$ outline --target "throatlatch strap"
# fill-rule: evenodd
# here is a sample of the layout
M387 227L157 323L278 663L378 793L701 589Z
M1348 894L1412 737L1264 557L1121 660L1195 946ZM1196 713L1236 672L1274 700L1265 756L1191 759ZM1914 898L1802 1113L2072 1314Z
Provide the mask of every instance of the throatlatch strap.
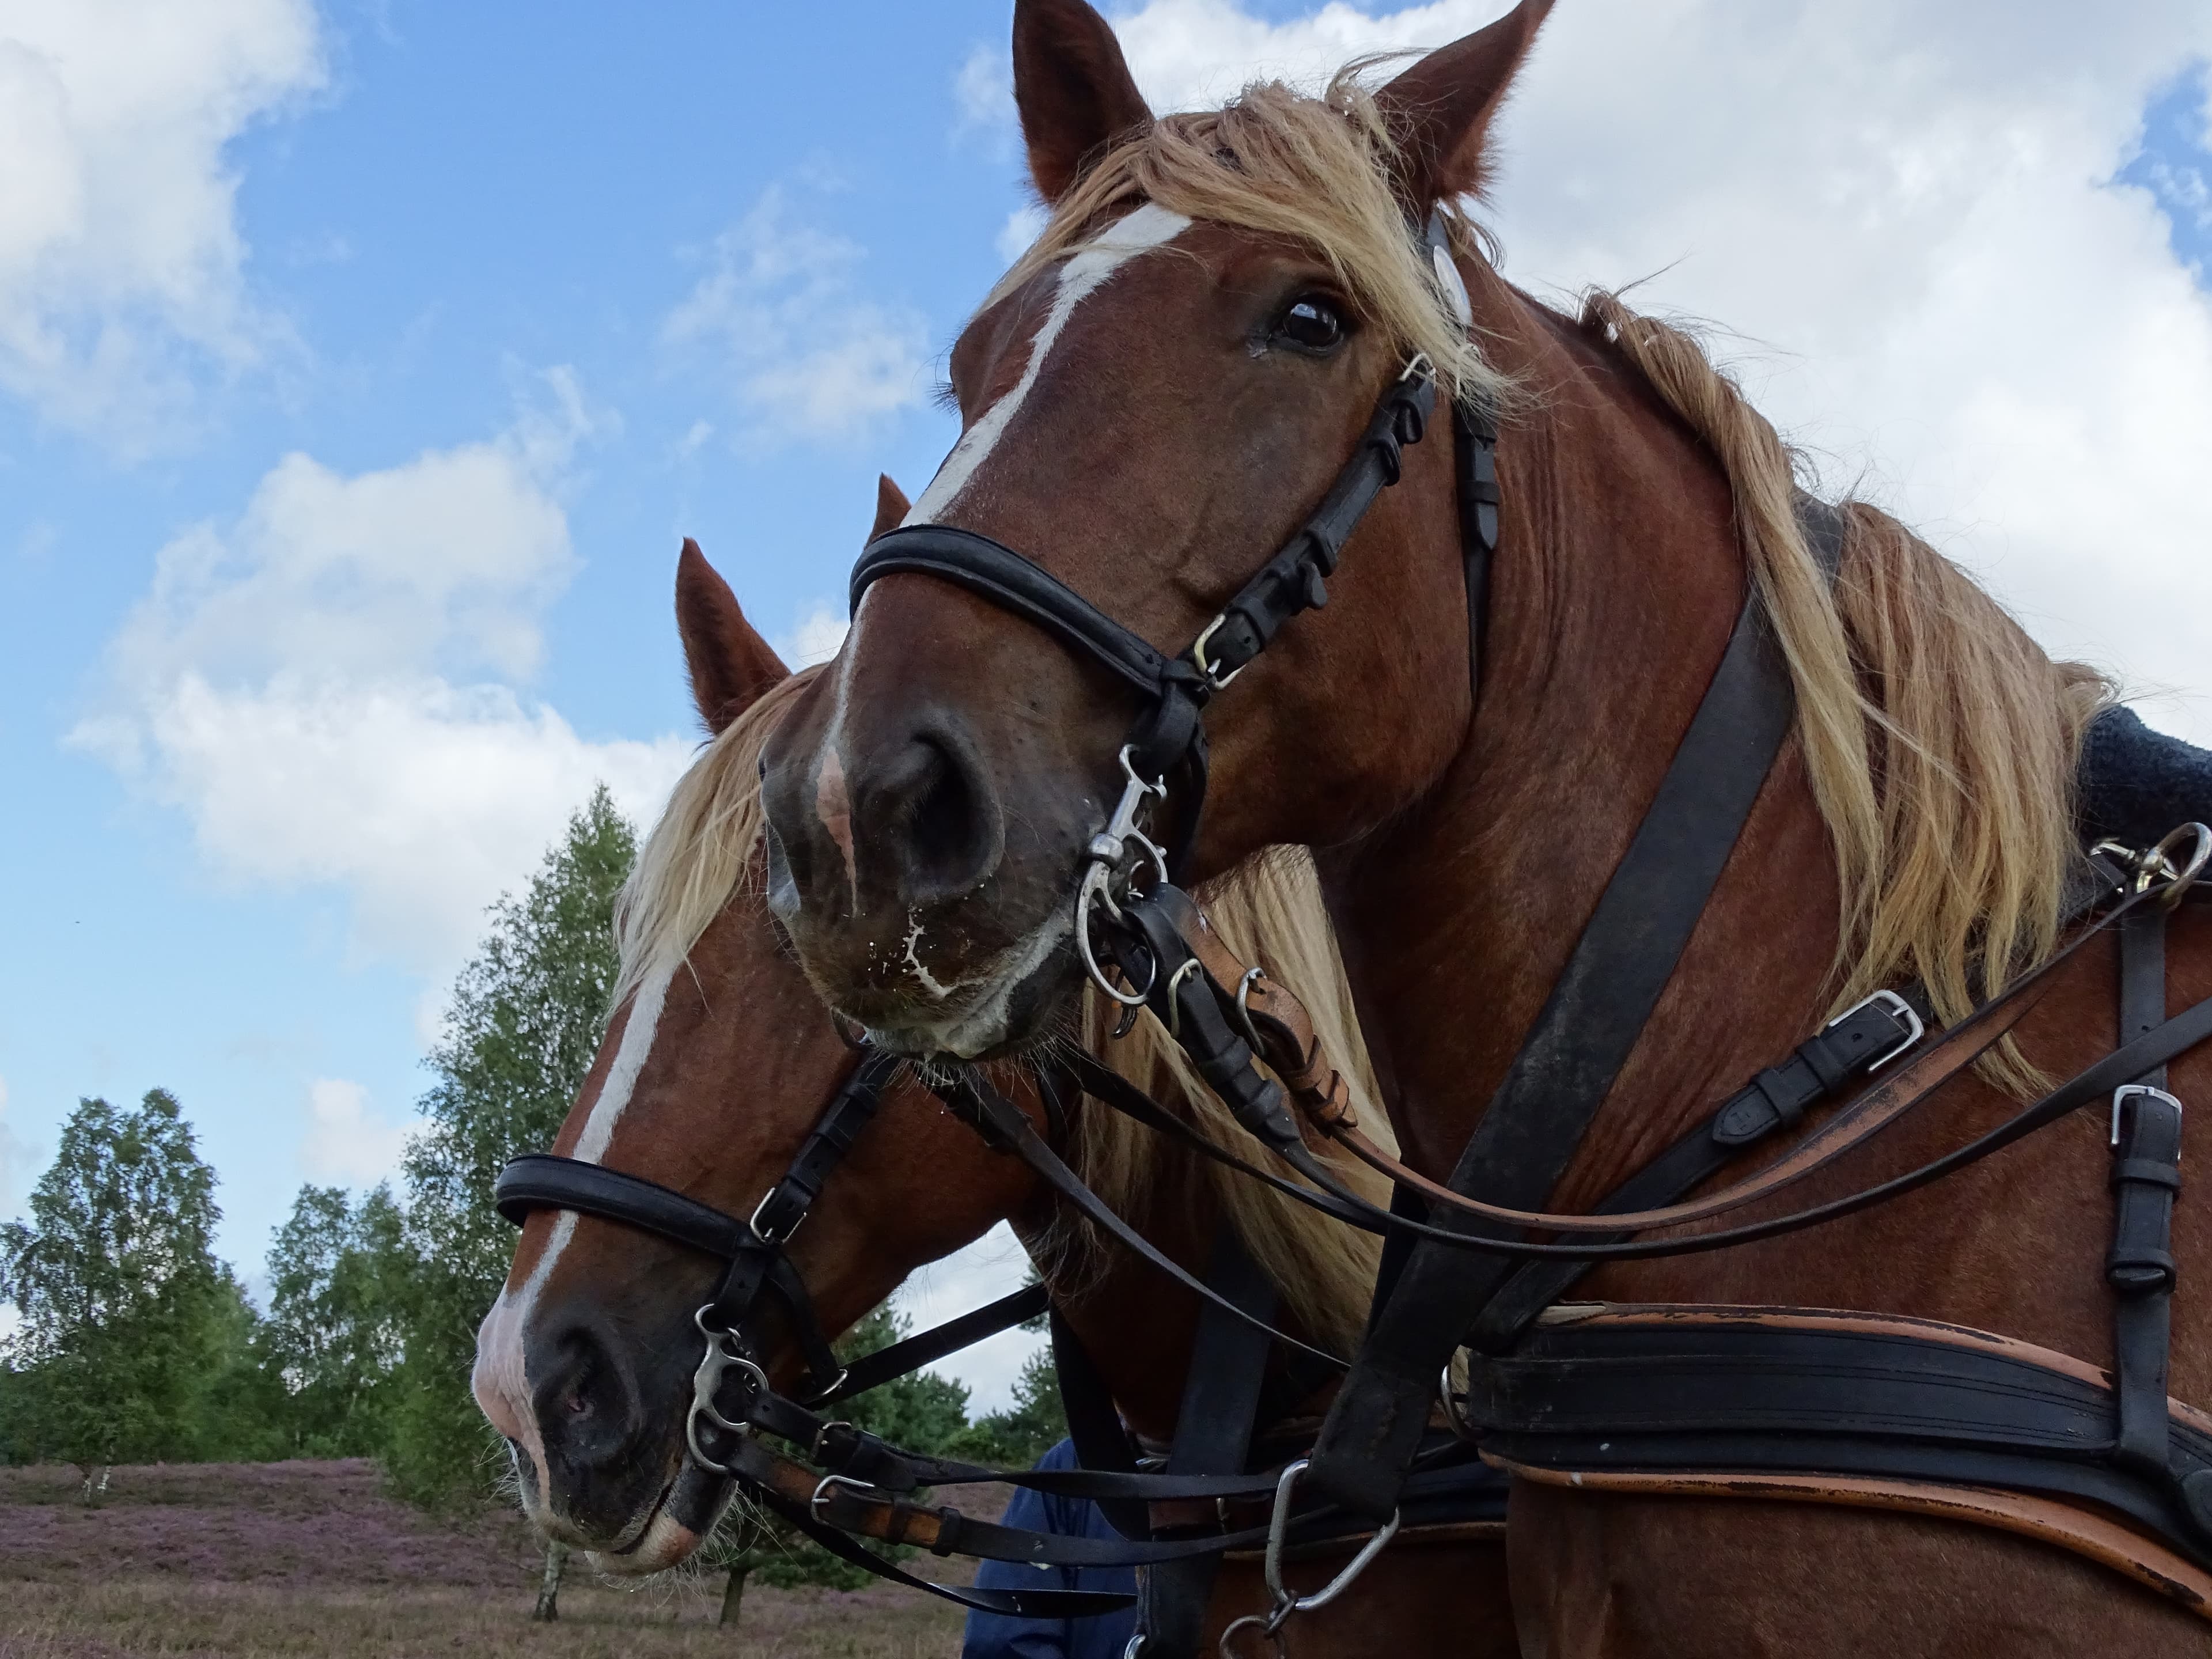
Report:
M1449 1182L1455 1190L1516 1207L1534 1208L1549 1198L1639 1036L1703 912L1793 720L1794 700L1778 647L1755 595L1747 599L1712 680L1651 805L1502 1085L1481 1119ZM1363 1515L1389 1514L1424 1429L1437 1376L1474 1314L1512 1271L1514 1264L1425 1241L1416 1247L1328 1415L1308 1478L1318 1491ZM1437 1224L1477 1235L1486 1230L1455 1214L1439 1213Z
M1272 1344L1261 1330L1209 1304L1203 1305L1166 1470L1180 1474L1234 1474L1245 1471ZM1144 1659L1195 1659L1220 1557L1209 1554L1149 1567L1140 1578L1138 1629L1144 1634ZM1224 1221L1218 1231L1206 1279L1220 1295L1268 1324L1276 1322L1278 1291L1246 1250L1233 1225Z
M2165 1477L2168 1469L2170 1431L2167 1407L2171 1304L2177 1275L2171 1249L2171 1218L2179 1183L2181 1111L2165 1091L2168 1069L2162 1063L2114 1093L2112 1121L2114 1232L2105 1267L2114 1297L2115 1462L2139 1473ZM2120 922L2119 1042L2124 1045L2156 1029L2166 1020L2165 908L2148 903L2127 914Z

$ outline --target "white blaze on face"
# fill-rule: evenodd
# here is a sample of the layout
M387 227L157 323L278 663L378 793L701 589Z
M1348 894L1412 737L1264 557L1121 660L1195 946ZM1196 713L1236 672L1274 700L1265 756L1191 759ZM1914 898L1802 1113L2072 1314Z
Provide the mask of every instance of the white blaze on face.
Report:
M483 1409L504 1435L523 1445L538 1473L539 1505L550 1505L545 1456L525 1370L525 1341L536 1301L574 1231L578 1218L574 1212L559 1212L549 1242L520 1287L505 1287L480 1328L472 1389ZM570 1158L596 1164L605 1156L653 1046L674 969L657 970L640 988L631 1000L617 1052Z
M902 522L910 526L933 523L949 509L1008 429L1038 379L1048 355L1077 307L1129 260L1172 240L1192 222L1188 219L1149 202L1111 225L1069 258L1060 268L1051 307L1034 338L1023 374L1014 386L964 434Z

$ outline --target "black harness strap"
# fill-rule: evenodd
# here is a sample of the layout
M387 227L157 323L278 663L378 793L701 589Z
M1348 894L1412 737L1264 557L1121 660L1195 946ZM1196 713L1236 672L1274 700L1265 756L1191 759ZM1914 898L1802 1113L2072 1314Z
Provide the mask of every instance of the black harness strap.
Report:
M1539 1017L1450 1177L1453 1188L1499 1204L1534 1209L1548 1199L1638 1040L1697 924L1792 720L1790 681L1756 599L1746 605L1713 679L1651 805ZM1364 1515L1387 1516L1424 1428L1439 1373L1473 1314L1512 1271L1512 1263L1425 1242L1414 1248L1328 1416L1308 1476L1318 1491ZM1486 1230L1455 1214L1438 1214L1435 1224L1474 1236Z
M2114 1459L2134 1471L2163 1476L2168 1468L2170 1431L2167 1408L2171 1304L2177 1277L2171 1246L2171 1218L2180 1181L2181 1108L2166 1089L2167 1066L2162 1062L2114 1091L2111 1128L2115 1227L2105 1271L2114 1296L2114 1390L2117 1425ZM2119 1040L2123 1046L2158 1029L2166 1020L2165 938L2167 912L2162 905L2145 904L2128 913L2120 922Z
M1042 1282L1029 1285L975 1310L853 1361L838 1387L817 1401L827 1406L866 1392L921 1369L945 1357L1046 1314L1050 1306L1049 1291Z
M1051 1312L1048 1326L1057 1384L1079 1464L1085 1470L1132 1476L1139 1473L1136 1451L1094 1361L1055 1306ZM1149 1516L1143 1500L1118 1496L1094 1500L1109 1523L1127 1540L1145 1540L1151 1539Z
M1203 1304L1166 1470L1174 1474L1237 1474L1246 1472L1272 1344L1261 1330L1209 1304ZM1209 1553L1152 1567L1140 1581L1139 1622L1144 1659L1195 1659L1218 1566L1219 1555ZM1263 1322L1275 1322L1279 1291L1251 1257L1233 1226L1224 1221L1217 1233L1207 1281L1223 1297Z

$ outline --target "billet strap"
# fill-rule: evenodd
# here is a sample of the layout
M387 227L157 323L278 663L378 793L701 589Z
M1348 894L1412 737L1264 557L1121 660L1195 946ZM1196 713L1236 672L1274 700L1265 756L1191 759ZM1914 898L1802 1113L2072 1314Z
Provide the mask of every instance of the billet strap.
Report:
M1055 1305L1048 1326L1056 1384L1079 1468L1131 1478L1139 1473L1136 1449L1093 1358ZM1142 1501L1117 1494L1092 1500L1111 1526L1127 1540L1150 1539L1149 1516Z
M1483 1431L1486 1453L1516 1465L1589 1474L1755 1472L1923 1480L2014 1490L2112 1510L2200 1565L2212 1565L2212 1530L2192 1499L2212 1462L2212 1417L2166 1400L2170 1460L2148 1471L2116 1455L2114 1389L2104 1371L2073 1357L1966 1327L1874 1314L1762 1307L1581 1304L1549 1311L1512 1355L1480 1359L1470 1369L1467 1414Z
M1051 1304L1048 1288L1042 1282L1028 1285L975 1310L858 1358L848 1367L844 1382L815 1403L821 1405L835 1404L908 1375L945 1358L1046 1314Z
M1166 1468L1170 1474L1218 1475L1243 1474L1251 1448L1272 1345L1250 1322L1232 1318L1210 1303L1202 1308ZM1196 1659L1220 1557L1207 1554L1152 1567L1140 1583L1138 1615L1145 1659ZM1222 1297L1263 1321L1274 1321L1279 1299L1278 1290L1252 1258L1234 1226L1224 1219L1217 1231L1206 1278Z
M2172 1299L2177 1279L2170 1224L2180 1181L2183 1111L2167 1089L2167 1066L2160 1062L2115 1090L2110 1126L2115 1226L2104 1270L2114 1298L2115 1461L2146 1474L2164 1475L2169 1468L2170 1440L2166 1401ZM2155 1031L2166 1018L2166 908L2155 903L2138 906L2121 923L2118 1038L2123 1044ZM2212 1515L2212 1472L2207 1472L2192 1494Z

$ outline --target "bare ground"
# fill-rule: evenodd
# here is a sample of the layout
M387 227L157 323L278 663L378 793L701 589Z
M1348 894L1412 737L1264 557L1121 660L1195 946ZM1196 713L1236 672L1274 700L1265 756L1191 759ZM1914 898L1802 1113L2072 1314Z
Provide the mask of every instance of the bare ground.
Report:
M542 1557L537 1542L511 1512L441 1524L385 1495L371 1463L299 1462L263 1465L161 1466L118 1468L98 1509L81 1504L75 1472L64 1468L0 1469L0 1659L109 1659L109 1656L332 1656L334 1659L468 1655L559 1659L711 1653L729 1659L931 1659L957 1655L962 1624L957 1608L886 1586L848 1593L749 1587L738 1629L718 1628L720 1577L665 1576L631 1589L594 1583L573 1565L553 1626L530 1622Z

